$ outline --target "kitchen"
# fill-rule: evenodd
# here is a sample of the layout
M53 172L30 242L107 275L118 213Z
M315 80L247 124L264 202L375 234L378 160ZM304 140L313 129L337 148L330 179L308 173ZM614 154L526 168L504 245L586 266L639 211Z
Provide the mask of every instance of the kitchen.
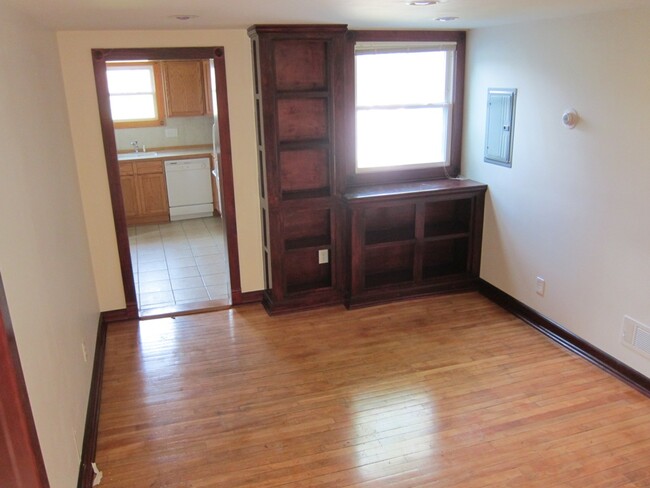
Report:
M142 317L172 311L182 311L230 303L227 249L223 222L219 174L219 160L220 152L214 68L211 60L177 60L109 62L106 67L123 205L128 233L132 272L138 306Z

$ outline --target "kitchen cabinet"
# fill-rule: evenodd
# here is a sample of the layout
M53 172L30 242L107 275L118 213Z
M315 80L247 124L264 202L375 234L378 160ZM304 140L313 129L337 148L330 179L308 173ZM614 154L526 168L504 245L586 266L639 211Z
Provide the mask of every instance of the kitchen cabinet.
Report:
M159 160L149 160L145 161L124 161L119 163L122 193L127 225L167 222L169 218L169 209L163 161Z
M248 29L252 42L260 176L260 201L263 224L263 250L265 278L264 306L272 313L343 302L342 258L342 208L337 192L334 166L342 139L342 110L343 88L340 76L346 27L338 25L298 26L257 26Z
M165 97L165 107L167 117L176 117L199 116L211 113L211 105L209 64L201 60L176 60L162 62L162 74Z
M348 265L348 289L346 295L346 306L351 307L363 304L387 301L410 296L472 288L479 278L484 205L485 185L469 180L434 180L426 183L385 185L357 189L345 195L349 225L350 259Z

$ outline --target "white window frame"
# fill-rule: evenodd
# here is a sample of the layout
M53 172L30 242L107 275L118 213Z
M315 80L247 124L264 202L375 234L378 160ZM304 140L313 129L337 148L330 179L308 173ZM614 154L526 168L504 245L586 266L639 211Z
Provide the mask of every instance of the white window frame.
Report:
M442 108L445 112L445 123L443 139L445 145L444 152L445 156L443 161L430 161L414 164L397 164L388 166L384 165L368 167L358 167L358 147L355 156L355 170L356 174L389 171L432 168L439 167L449 167L451 163L451 147L455 93L454 92L455 82L454 78L456 58L456 41L361 41L355 43L354 53L355 57L355 76L356 74L356 60L358 55L381 53L443 51L447 53L446 61L445 86L445 100L441 103L399 106L390 105L358 106L355 100L355 134L358 121L357 115L360 110L387 109L432 108ZM355 90L356 88L356 75L355 77Z

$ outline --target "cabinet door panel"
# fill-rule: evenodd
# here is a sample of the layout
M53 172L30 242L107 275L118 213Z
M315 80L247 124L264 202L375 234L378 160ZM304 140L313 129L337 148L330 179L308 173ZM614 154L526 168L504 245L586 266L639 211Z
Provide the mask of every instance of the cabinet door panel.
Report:
M136 185L135 176L133 175L120 176L121 188L126 219L136 217L138 214L138 203Z
M142 216L158 214L163 214L168 212L168 202L164 174L146 174L138 176L137 186L138 193L140 197L139 202L140 208L140 212Z
M206 110L203 67L200 60L192 60L188 61L170 61L163 63L163 75L165 91L165 101L167 117L192 116L198 116L206 114Z

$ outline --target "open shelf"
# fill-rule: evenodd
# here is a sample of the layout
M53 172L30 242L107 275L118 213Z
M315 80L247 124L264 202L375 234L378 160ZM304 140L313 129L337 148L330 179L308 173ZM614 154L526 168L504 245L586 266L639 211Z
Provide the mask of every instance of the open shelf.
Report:
M299 210L291 212L287 212L284 217L283 236L286 250L320 246L329 246L331 242L331 213L329 208L324 209L319 209Z
M301 238L297 239L285 240L285 250L290 250L312 248L320 248L318 249L328 248L330 245L330 240L329 236L317 236L313 237L309 237Z
M414 241L414 228L410 225L405 227L395 228L371 231L367 231L365 237L367 246L372 246L386 244L390 244L402 241Z
M311 198L330 195L330 158L328 148L318 143L313 147L299 147L295 148L285 147L279 149L280 179L282 196L284 200L292 199Z
M412 281L414 279L413 268L413 263L415 252L415 244L402 243L378 248L374 247L366 249L365 258L365 279L366 287L371 288L388 284Z
M351 248L348 268L350 289L346 297L346 306L351 307L429 293L439 293L447 290L468 289L475 284L479 274L483 212L486 186L470 180L446 180L419 184L399 184L355 189L346 195Z
M364 212L365 224L365 239L366 245L370 245L396 241L403 241L415 239L415 216L416 206L412 204L404 205L373 207L366 208Z
M429 238L469 233L472 211L472 199L453 199L447 200L425 203L424 220L424 237Z
M319 264L318 259L318 250L309 248L307 249L298 249L286 252L284 262L283 270L285 278L285 290L287 294L294 294L317 289L331 287L332 283L331 267L330 263Z
M426 280L450 275L461 274L468 272L468 262L469 238L456 238L431 242L427 242L424 246L423 259L423 279Z

